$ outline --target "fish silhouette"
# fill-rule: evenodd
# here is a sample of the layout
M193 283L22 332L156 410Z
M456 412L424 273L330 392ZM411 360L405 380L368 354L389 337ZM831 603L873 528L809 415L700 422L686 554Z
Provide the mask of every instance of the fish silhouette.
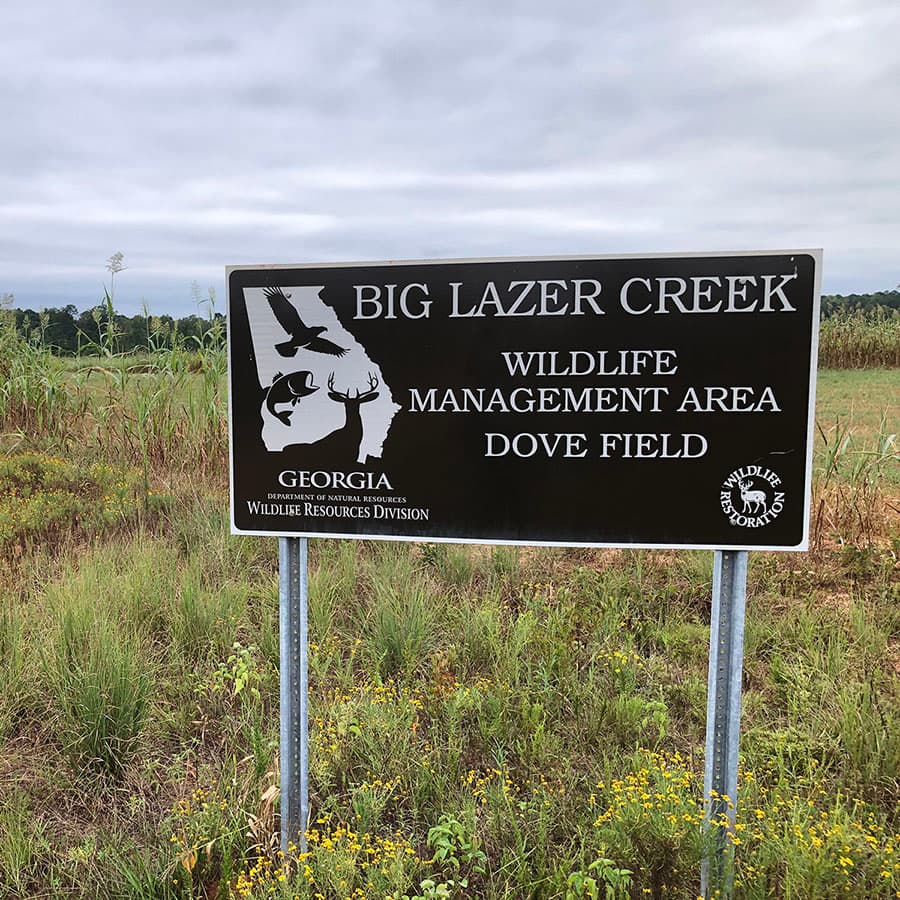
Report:
M302 319L281 288L265 288L264 293L275 316L281 326L290 336L289 340L274 345L281 356L294 356L299 348L311 351L343 357L348 351L320 335L328 329L323 326L307 326Z
M265 398L266 406L270 413L286 425L290 425L293 409L302 398L311 394L320 389L312 383L313 375L308 371L298 371L288 374L276 373L271 386L267 389ZM275 405L290 403L291 409L278 411Z

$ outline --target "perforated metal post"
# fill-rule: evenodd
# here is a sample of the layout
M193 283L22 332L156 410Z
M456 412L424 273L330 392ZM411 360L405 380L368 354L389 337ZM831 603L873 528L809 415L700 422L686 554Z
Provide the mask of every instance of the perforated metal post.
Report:
M299 846L300 852L306 852L305 833L308 821L308 691L307 538L279 538L280 661L280 766L281 788L281 849L287 855L289 842Z
M735 821L741 700L741 690L748 556L747 551L716 551L714 558L708 687L704 795L706 806L705 832L707 849L701 869L701 895L707 899L716 888L723 899L732 897L734 880L733 847L727 839Z

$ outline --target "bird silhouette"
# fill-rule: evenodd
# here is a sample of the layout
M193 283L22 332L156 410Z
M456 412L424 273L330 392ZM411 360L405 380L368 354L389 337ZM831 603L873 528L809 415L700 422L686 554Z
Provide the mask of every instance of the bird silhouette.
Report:
M293 357L300 348L320 353L328 354L340 357L344 356L348 351L320 335L328 329L323 326L306 326L296 309L289 301L288 297L281 288L265 288L264 293L277 320L282 327L290 336L289 340L274 345L279 354L286 357Z

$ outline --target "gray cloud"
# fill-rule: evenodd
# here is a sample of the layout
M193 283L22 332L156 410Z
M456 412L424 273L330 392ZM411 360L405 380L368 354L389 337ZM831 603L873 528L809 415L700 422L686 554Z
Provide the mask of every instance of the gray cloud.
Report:
M0 11L5 90L0 93L0 291L14 291L21 306L93 303L103 286L105 258L124 250L128 268L117 281L117 301L129 312L146 299L155 311L190 311L190 281L222 287L225 264L455 256L825 247L825 290L883 289L900 282L900 122L895 111L900 105L900 6L873 0L743 4L515 3L259 3L163 2L132 9L105 1L74 5L59 0Z

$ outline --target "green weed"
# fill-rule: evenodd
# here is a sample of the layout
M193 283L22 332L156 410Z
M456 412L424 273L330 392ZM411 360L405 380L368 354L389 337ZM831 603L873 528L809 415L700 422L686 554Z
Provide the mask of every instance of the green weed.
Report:
M40 816L36 814L28 798L22 792L14 791L0 799L0 889L5 897L24 898L31 896L38 883L40 860L49 848L45 826Z
M68 537L86 536L113 530L159 512L169 504L170 497L152 491L137 473L102 464L83 466L71 461L36 453L19 453L0 461L0 552L45 542L59 542Z
M2 742L12 725L18 713L24 685L24 640L22 623L20 615L14 608L8 606L0 609L0 742Z

